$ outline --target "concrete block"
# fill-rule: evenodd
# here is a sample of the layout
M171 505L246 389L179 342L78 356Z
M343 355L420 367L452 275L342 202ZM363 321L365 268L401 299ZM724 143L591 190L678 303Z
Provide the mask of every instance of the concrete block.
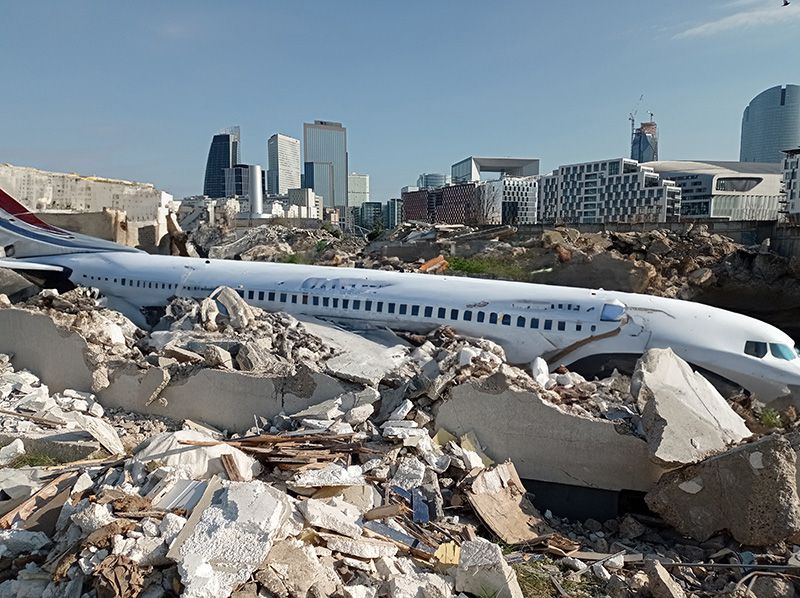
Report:
M500 546L491 542L481 539L474 541L467 541L462 544L458 567L455 574L455 589L459 592L467 592L477 595L489 595L499 598L523 598L522 592L513 569L505 561Z
M393 557L397 552L397 546L391 543L380 540L363 537L357 538L352 538L324 533L317 534L325 541L328 548L336 552L364 559L374 559L382 557Z
M356 538L362 535L361 527L356 522L359 515L356 511L355 516L319 500L311 499L298 503L297 507L310 525L327 530L333 531L352 538Z
M41 380L47 385L52 393L61 392L68 388L91 389L93 384L92 368L86 360L88 349L87 341L78 334L61 329L47 315L14 308L0 309L0 353L13 354L12 363L16 370L26 369L36 373Z
M568 414L547 403L537 393L510 389L504 375L499 373L478 381L472 381L452 387L450 398L440 405L436 419L436 427L445 429L460 436L473 430L489 456L498 463L511 458L521 478L614 490L624 489L646 491L654 486L664 469L650 461L646 442L638 437L618 432L613 422Z
M651 456L657 463L667 466L695 463L715 454L721 453L730 445L749 437L751 433L742 419L710 383L670 349L649 349L638 362L631 383L631 394L637 399Z
M98 401L106 408L121 408L145 414L161 415L179 419L192 419L234 432L243 432L252 427L254 415L270 419L282 412L294 412L344 393L347 389L341 381L301 365L291 378L260 376L234 371L227 371L205 368L181 380L172 381L160 394L161 399L145 404L164 381L163 371L158 368L141 369L135 366L126 366L111 373L109 387L98 393Z
M800 533L800 502L798 498L796 476L796 455L789 441L782 436L772 435L696 464L665 474L654 489L646 495L647 505L681 533L700 541L706 540L716 532L727 529L736 540L744 545L761 546L773 545L789 538L797 538Z

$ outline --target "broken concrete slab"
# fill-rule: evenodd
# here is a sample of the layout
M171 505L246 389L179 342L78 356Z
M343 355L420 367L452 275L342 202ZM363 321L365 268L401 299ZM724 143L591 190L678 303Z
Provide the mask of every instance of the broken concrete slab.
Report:
M666 466L695 463L707 457L722 452L730 445L749 437L751 433L742 419L710 383L670 349L649 349L638 362L631 383L631 393L638 403L651 457L658 463Z
M647 494L646 499L648 506L682 534L703 542L718 531L727 530L739 543L755 546L771 545L796 536L800 531L800 507L796 479L796 454L786 437L771 435L698 463L665 474L654 489Z
M514 570L505 561L500 546L486 540L480 539L475 541L467 541L462 544L460 554L459 564L455 574L455 588L457 592L467 592L477 595L489 595L499 598L524 598Z
M349 486L360 486L366 484L361 467L355 465L346 467L332 463L320 469L301 472L287 483L295 489Z
M159 399L147 404L149 400L164 383L164 370L153 367L143 370L135 366L127 366L116 370L110 375L110 386L99 393L98 400L105 408L120 408L140 413L201 421L219 428L242 433L252 426L254 415L270 419L282 412L293 412L346 393L349 389L339 380L300 364L292 377L277 377L254 375L239 372L205 368L178 380L171 380L158 395Z
M646 562L645 569L648 579L648 589L654 598L685 598L686 594L682 588L672 577L660 562L654 560Z
M117 433L112 426L102 419L75 412L67 412L61 416L68 421L74 422L78 427L88 433L93 437L112 455L121 455L125 454L125 450Z
M482 471L478 474L467 491L468 500L482 521L505 543L511 545L533 541L543 534L552 531L527 497L526 491L512 463L509 461Z
M392 478L391 483L393 486L397 486L406 490L410 490L421 485L423 481L426 469L425 464L414 456L407 455L399 460L396 470Z
M231 327L237 330L241 330L247 328L254 318L254 314L252 309L249 304L232 289L228 287L218 287L209 295L209 299L216 300L225 308Z
M227 471L223 462L223 456L228 455L233 459L237 469L244 481L250 480L261 471L260 464L237 448L224 443L218 443L213 446L199 446L185 443L216 443L215 438L194 430L179 430L174 432L165 432L150 438L138 448L134 456L135 460L144 463L155 462L182 470L193 479L208 479L215 475L228 479Z
M51 543L47 535L42 532L36 531L36 532L17 529L0 529L0 558L13 558L25 554L35 553Z
M249 482L219 482L218 493L210 483L207 493L211 493L210 504L204 509L196 509L170 551L170 557L175 556L184 587L184 596L197 598L229 595L235 587L246 581L261 564L269 553L278 532L289 516L290 508L288 496L263 482L253 480Z
M454 386L450 392L450 398L440 405L436 418L436 426L460 435L473 431L487 449L486 454L498 462L511 458L521 478L614 490L625 489L647 491L656 483L663 470L650 460L646 442L635 436L619 432L614 422L569 414L542 399L537 393L514 389L502 371L481 380L473 380ZM498 412L505 415L501 418L497 417Z
M12 363L17 370L25 369L36 372L41 380L47 384L51 392L60 392L68 388L92 389L93 380L92 369L86 358L89 349L86 340L77 333L61 329L48 315L15 308L0 309L0 328L3 332L0 336L0 352L13 355Z
M7 444L3 444L0 450L0 467L6 466L25 454L25 449L23 441L17 438Z
M254 578L270 592L277 596L307 596L313 587L325 578L323 567L312 546L296 539L289 539L275 542L268 554L261 568L255 573Z

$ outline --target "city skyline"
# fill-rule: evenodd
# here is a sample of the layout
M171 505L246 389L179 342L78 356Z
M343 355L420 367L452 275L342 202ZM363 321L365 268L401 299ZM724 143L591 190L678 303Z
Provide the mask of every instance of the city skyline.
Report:
M382 6L351 2L315 5L314 14L287 6L268 7L244 1L239 6L254 14L241 32L239 70L257 73L253 85L226 91L208 86L211 73L221 71L224 60L207 43L226 12L221 6L188 11L188 4L150 5L138 10L89 2L67 7L56 4L10 5L0 31L8 48L8 80L14 83L0 113L0 162L151 182L178 197L201 193L209 140L213 132L234 122L242 127L241 161L265 166L264 143L276 130L300 139L303 122L331 119L348 128L349 171L370 173L373 199L384 202L423 172L447 172L451 164L467 155L530 155L542 159L542 173L563 164L626 156L629 148L627 116L643 93L638 122L652 109L659 126L661 159L737 160L742 112L752 98L771 86L798 83L787 48L800 22L800 6L783 7L770 0L724 0L699 4L685 0L650 7L643 15L639 3L625 0L609 7L579 0L563 5L510 2L500 10L451 11L446 7L415 2ZM281 18L287 32L276 32L270 47L283 48L266 57L255 33L259 24ZM442 72L437 93L419 94L417 83L420 72ZM420 11L444 24L434 42L418 23ZM288 44L291 30L303 30L309 44ZM462 33L471 26L485 30L486 44ZM324 85L325 94L302 92L304 80ZM348 71L358 72L362 85L355 94ZM460 77L458 63L474 68L475 76ZM310 61L323 47L328 53L324 61Z

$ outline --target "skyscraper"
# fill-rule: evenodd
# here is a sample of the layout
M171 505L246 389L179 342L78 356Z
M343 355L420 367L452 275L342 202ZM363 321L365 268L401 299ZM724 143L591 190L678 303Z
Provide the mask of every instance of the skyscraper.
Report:
M312 123L304 123L304 140L305 186L314 189L315 193L323 197L324 207L343 206L347 204L348 175L348 160L346 134L346 130L341 123L317 120Z
M268 193L274 195L285 195L290 188L300 188L301 184L300 178L301 170L300 140L281 134L274 134L267 141L268 155L268 168L267 185Z
M352 173L348 177L348 200L347 205L350 207L358 207L369 201L369 175Z
M755 97L744 110L741 129L740 161L745 162L776 163L782 162L784 157L782 151L800 145L800 85L779 85L766 90Z
M649 162L658 160L658 134L656 122L640 122L640 127L635 130L631 142L631 152L630 157L639 162Z
M224 169L230 168L239 163L239 153L240 131L238 125L214 135L208 154L204 183L204 195L213 198L225 197L225 174Z

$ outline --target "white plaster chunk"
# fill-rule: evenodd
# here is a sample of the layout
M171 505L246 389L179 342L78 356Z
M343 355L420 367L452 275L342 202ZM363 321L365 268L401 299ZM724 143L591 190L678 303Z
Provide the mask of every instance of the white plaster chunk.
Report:
M413 409L414 405L410 400L406 399L390 414L388 419L393 421L404 420L411 411Z
M245 482L223 482L223 493L215 495L215 501L204 510L192 532L178 548L179 556L178 569L185 588L183 595L188 598L196 598L229 595L235 587L249 579L251 574L259 567L269 552L276 534L289 514L289 509L285 494L260 481Z
M111 509L109 505L102 505L85 501L85 506L83 506L84 501L81 501L76 511L71 516L72 522L78 526L84 534L89 534L106 525L113 522L115 519L112 514Z
M362 469L356 465L350 466L346 468L337 464L332 463L321 469L315 470L310 470L299 473L289 484L294 487L301 488L309 488L333 486L353 486L364 485L366 482L363 476Z
M412 456L407 456L400 459L396 470L391 480L391 484L409 490L417 487L422 483L426 468L424 464L418 459Z
M315 499L309 499L301 502L297 505L298 510L302 513L310 525L328 530L337 532L348 537L355 538L361 536L362 532L360 526L356 522L359 514L356 510L355 516Z
M498 598L524 598L513 569L506 563L501 549L498 545L482 539L462 543L459 563L456 573L455 590L479 595L488 593Z
M318 534L324 539L328 548L333 551L352 556L365 559L373 559L383 557L393 557L397 552L397 546L388 542L364 537L356 538L352 538L323 533Z

